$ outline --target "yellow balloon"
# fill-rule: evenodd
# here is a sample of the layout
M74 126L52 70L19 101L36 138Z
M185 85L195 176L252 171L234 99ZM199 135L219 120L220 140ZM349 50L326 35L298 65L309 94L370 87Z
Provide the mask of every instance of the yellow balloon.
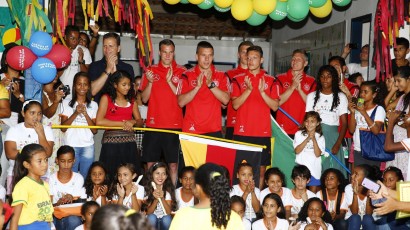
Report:
M231 10L232 15L236 20L240 21L243 21L247 19L251 16L253 11L252 0L236 0L232 3Z
M180 2L180 0L164 0L167 4L174 5Z
M328 16L331 13L332 9L332 2L331 0L327 0L327 2L321 7L316 8L312 7L310 7L310 12L315 16L319 18L323 18Z
M222 8L226 8L231 6L234 0L215 0L214 4L219 7Z
M277 0L253 0L253 3L254 11L259 14L263 15L267 15L269 14L275 9Z
M197 5L203 2L205 0L187 0L192 4L193 4Z

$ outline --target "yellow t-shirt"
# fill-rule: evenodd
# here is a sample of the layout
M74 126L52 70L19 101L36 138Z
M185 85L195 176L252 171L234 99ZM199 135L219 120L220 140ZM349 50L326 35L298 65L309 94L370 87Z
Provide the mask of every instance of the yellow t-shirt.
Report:
M0 84L0 100L4 99L9 100L10 96L9 98L9 93L7 89L5 88L3 84Z
M205 208L201 209L193 207L187 207L177 211L171 223L170 230L190 229L201 230L215 230L219 229L214 225L212 228L211 215L211 208ZM240 217L237 213L231 211L230 219L227 226L226 230L243 230L244 226Z
M12 206L16 206L20 204L24 204L22 210L19 220L18 225L25 225L30 224L36 221L50 222L54 220L52 215L54 210L52 204L50 197L50 191L48 183L44 182L41 184L34 180L26 176L17 183L14 189L12 194L13 200Z

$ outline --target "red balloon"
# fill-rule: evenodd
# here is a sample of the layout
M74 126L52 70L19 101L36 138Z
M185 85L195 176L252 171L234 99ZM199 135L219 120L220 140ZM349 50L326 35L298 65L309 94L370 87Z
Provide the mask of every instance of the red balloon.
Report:
M12 68L16 70L25 70L29 68L30 68L33 63L37 58L37 56L28 48L24 46L16 46L12 48L7 52L6 60L8 65Z
M55 44L54 46L53 44L51 51L46 55L43 57L50 59L55 65L57 69L63 68L69 65L71 61L71 52L68 48L63 45L59 44Z

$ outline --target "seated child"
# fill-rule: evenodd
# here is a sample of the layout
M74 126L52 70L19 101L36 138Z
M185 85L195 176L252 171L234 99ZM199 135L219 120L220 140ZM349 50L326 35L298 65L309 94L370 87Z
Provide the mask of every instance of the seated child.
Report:
M297 218L300 211L304 203L309 199L317 196L309 190L308 191L306 187L310 180L311 176L309 169L306 166L302 165L297 165L293 168L291 177L293 182L295 186L291 191L292 192L291 199L292 206L291 211L291 215L293 218Z
M93 201L88 201L82 205L81 209L81 213L83 221L83 222L84 223L73 230L90 230L91 228L91 224L93 217L95 213L100 207L100 206L97 202Z
M142 202L144 198L144 187L133 182L137 179L137 174L134 165L130 163L124 163L126 164L121 164L118 168L116 177L116 181L113 182L116 188L116 191L113 197L113 202L117 201L116 204L121 204L127 208L133 209L138 212L140 211Z
M251 222L246 218L244 218L245 211L246 205L244 200L242 197L235 195L231 197L231 210L237 213L242 219L244 227L245 230L251 230Z
M179 181L182 185L181 187L176 189L175 191L175 195L177 206L177 210L178 210L185 207L190 207L194 206L194 196L193 191L192 189L195 183L194 182L195 168L191 166L187 166L183 168L182 168L179 175Z

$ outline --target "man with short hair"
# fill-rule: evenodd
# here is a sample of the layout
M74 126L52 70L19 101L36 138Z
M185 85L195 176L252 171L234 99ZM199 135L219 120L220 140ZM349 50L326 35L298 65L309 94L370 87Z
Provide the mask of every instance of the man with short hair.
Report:
M351 63L347 64L348 72L349 74L360 73L365 81L367 81L374 80L376 76L376 69L370 66L369 65L369 44L365 44L361 49L360 56L360 63ZM340 56L345 59L350 53L351 49L349 44L348 44L344 47L343 54Z
M196 58L198 63L195 67L188 70L182 75L183 79L178 86L178 103L180 107L186 106L186 109L182 128L183 132L186 132L217 137L223 137L221 132L222 126L221 105L227 105L229 101L229 92L228 94L229 84L228 79L224 73L224 72L217 70L212 63L214 56L214 51L213 46L208 42L202 41L198 43L196 51Z
M68 25L65 30L65 34L64 39L67 46L71 52L71 60L70 64L65 68L61 74L60 78L61 82L65 85L69 85L70 89L74 88L73 87L73 81L75 74L81 71L83 72L87 72L88 68L92 61L92 59L89 50L85 47L79 44L80 32L78 26ZM67 97L71 98L71 93Z
M233 108L237 110L237 119L234 130L234 140L268 146L262 151L261 160L259 186L260 190L264 184L264 175L267 165L271 165L271 159L270 148L271 144L270 139L272 134L270 114L270 110L276 111L279 106L279 97L278 88L274 77L267 74L261 67L263 60L263 52L261 46L250 46L247 50L247 63L248 69L245 73L235 76L232 82L232 96L231 94Z
M182 108L178 106L178 102L176 94L177 87L183 73L186 69L175 62L174 58L175 46L172 40L164 39L159 44L159 50L160 62L148 68L141 81L140 89L142 92L142 99L143 103L148 103L148 111L146 123L146 127L151 128L164 129L177 131L181 131L183 117L182 112ZM177 166L179 150L179 138L177 134L157 132L145 131L142 144L143 148L142 156L142 160L147 163L148 169L156 162L160 161L162 152L166 163L168 163L172 181L175 186L177 179Z
M119 55L121 50L120 41L120 36L115 33L108 33L103 36L103 57L101 60L94 62L90 65L88 73L91 81L91 90L95 102L99 103L100 98L105 85L110 75L116 71L121 70L127 72L134 80L134 71L132 66L120 60Z
M346 64L345 59L340 56L332 56L329 60L329 65L333 66L337 71L338 72L339 80L339 86L341 91L345 94L349 101L350 101L352 97L358 97L360 88L358 85L352 82L348 81L348 77L344 77L347 75L347 68ZM343 84L340 83L343 82Z
M230 70L225 73L228 77L231 83L234 77L238 75L246 72L248 68L247 65L247 49L251 46L253 46L253 43L249 41L244 41L239 44L238 48L238 52L237 57L238 55L239 64L237 68ZM236 110L233 109L232 105L231 100L230 100L227 106L227 112L226 127L225 138L231 140L233 139L234 126L236 122Z
M291 62L291 68L285 73L277 75L280 97L279 106L288 114L301 124L305 113L306 101L307 95L316 90L316 83L315 78L310 76L305 73L304 69L308 64L308 58L304 50L298 49L293 51ZM281 111L278 111L276 115L276 122L282 127L286 133L292 137L298 130L298 125L296 124Z

